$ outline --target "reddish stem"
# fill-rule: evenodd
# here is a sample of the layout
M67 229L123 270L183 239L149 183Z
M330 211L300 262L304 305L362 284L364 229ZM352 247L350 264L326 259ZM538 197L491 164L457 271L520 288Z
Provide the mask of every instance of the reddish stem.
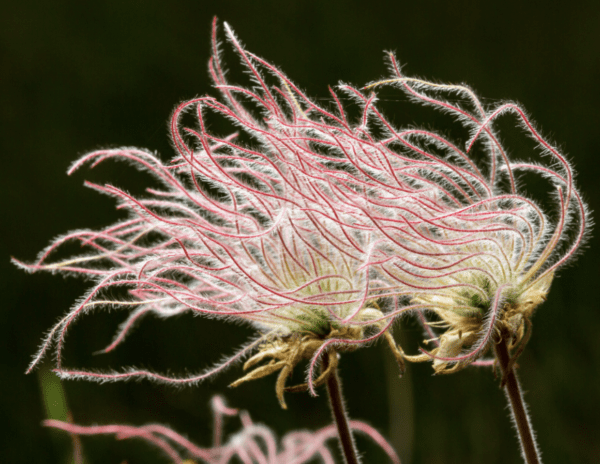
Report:
M355 443L349 427L348 417L345 408L341 385L337 372L337 368L330 373L327 382L327 389L329 398L330 406L335 423L337 427L341 450L344 456L346 464L359 464ZM329 356L337 356L337 353L332 353L326 352L323 358L323 370L327 369L330 363Z
M496 357L500 365L505 381L504 391L509 401L513 419L517 430L520 442L522 456L527 464L540 464L541 462L538 449L524 401L520 385L513 367L511 367L507 370L510 360L510 356L506 342L503 338L495 347Z

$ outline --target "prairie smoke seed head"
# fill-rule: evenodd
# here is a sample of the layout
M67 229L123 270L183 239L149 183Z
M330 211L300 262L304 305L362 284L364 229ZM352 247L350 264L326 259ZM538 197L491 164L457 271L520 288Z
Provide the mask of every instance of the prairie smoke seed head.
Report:
M200 447L184 436L165 426L158 424L149 424L141 426L134 426L122 424L83 426L55 420L46 420L43 424L48 427L65 431L73 436L85 436L112 435L118 440L138 438L157 448L174 463L191 464L198 462L209 464L247 463L298 464L313 462L317 458L328 463L334 463L333 455L325 443L330 439L336 437L337 431L333 424L313 432L305 430L300 430L289 432L279 440L273 431L264 425L255 423L248 412L228 407L220 396L215 396L211 402L214 416L213 443L211 447ZM393 448L377 430L362 421L350 421L349 425L351 429L367 436L372 439L394 464L400 464L400 460ZM224 433L223 424L225 417L239 417L241 428L235 433L228 437Z
M577 253L590 229L589 213L573 181L573 172L565 157L539 134L521 107L513 103L504 103L492 108L485 108L473 91L466 86L438 84L403 76L394 56L390 55L393 78L366 86L371 89L385 84L398 87L414 101L427 105L451 115L468 134L464 143L454 142L435 132L418 129L396 129L373 107L372 116L389 134L381 143L382 147L397 145L396 150L382 149L380 153L387 161L403 155L404 166L395 170L394 183L379 184L379 192L365 196L361 208L370 221L370 229L377 244L378 270L411 292L412 302L437 316L437 322L428 321L422 312L418 315L436 348L419 356L406 356L411 361L432 360L436 373L454 372L477 361L493 343L505 340L514 351L511 366L522 351L531 333L531 314L545 300L556 270ZM510 161L492 125L502 114L515 116L518 124L536 145L541 159L551 162ZM551 198L557 219L552 221L540 205L519 191L516 178L521 171L538 174L549 182L553 190ZM487 159L482 167L476 160L475 152L481 152ZM446 329L439 337L433 329Z
M30 366L32 370L52 346L56 345L57 373L64 378L83 378L102 382L141 378L178 385L198 383L248 355L259 346L259 353L249 361L248 367L270 358L269 364L258 368L237 383L281 370L276 390L282 406L286 380L299 360L309 359L308 389L314 394L313 375L325 350L332 354L355 349L383 336L402 366L402 354L388 330L395 317L414 308L398 307L399 298L409 294L373 270L373 231L353 219L372 166L352 174L354 156L370 156L378 145L365 136L364 124L350 125L340 104L338 116L318 107L275 67L246 51L226 25L228 40L255 81L252 89L228 85L219 55L215 24L210 72L225 103L209 96L179 104L171 118L171 137L178 155L167 165L149 151L132 148L101 150L86 155L72 165L69 173L88 163L93 167L112 158L127 161L157 179L163 187L147 189L146 197L136 197L112 185L86 185L115 197L130 217L101 231L81 230L67 234L50 245L34 264L15 263L32 272L43 270L88 276L96 284L48 334ZM95 372L67 369L61 364L65 334L77 318L105 306L130 311L105 353L117 348L140 319L151 314L166 318L187 312L224 320L245 322L259 331L258 337L226 361L202 373L185 377L170 377L146 370L131 369L121 372ZM222 138L208 131L204 122L208 113L231 121L252 143L241 143L238 132ZM81 243L84 253L64 260L52 261L55 252L68 242ZM197 127L182 127L182 117L191 114L196 117ZM126 296L117 300L115 288L126 288ZM378 301L386 301L384 308L396 307L391 311L377 307ZM279 84L267 85L266 77Z

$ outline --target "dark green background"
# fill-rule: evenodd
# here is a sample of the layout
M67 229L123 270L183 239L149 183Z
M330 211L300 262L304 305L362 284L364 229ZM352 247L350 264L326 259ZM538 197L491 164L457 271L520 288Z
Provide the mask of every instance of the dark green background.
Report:
M40 427L44 412L37 375L23 373L42 336L88 287L89 283L44 274L28 275L10 265L9 256L31 261L53 236L78 228L106 226L121 217L112 200L82 187L83 179L116 184L138 193L148 178L119 163L67 177L64 171L77 156L99 147L136 146L157 150L166 161L172 154L167 134L167 120L176 103L211 91L207 70L211 18L214 14L229 22L249 49L279 66L312 97L327 97L327 85L343 81L358 85L386 75L383 50L395 50L407 73L449 82L466 82L490 101L513 99L523 104L541 128L568 153L578 174L578 182L592 209L599 210L600 2L488 1L369 2L349 1L116 1L71 1L3 2L0 20L0 134L2 209L0 251L2 279L2 343L0 393L0 417L5 428L0 445L2 462L64 462L69 441ZM343 357L341 370L351 417L368 421L392 439L406 463L518 463L520 459L502 395L490 372L473 369L453 376L432 377L430 365L412 367L403 381L397 381L382 344ZM593 238L584 254L556 278L547 303L535 314L533 337L519 364L545 464L600 462L600 410L598 402L600 380L598 248ZM288 395L289 411L280 410L273 394L274 378L267 378L230 391L225 387L241 373L239 366L201 387L176 390L143 382L103 385L75 381L64 384L74 420L83 424L120 422L139 424L151 421L169 424L203 446L210 442L208 400L216 391L225 393L231 405L248 409L256 420L272 426L279 434L300 427L315 429L329 422L324 396ZM169 321L146 320L122 348L107 356L90 355L107 344L124 313L99 313L78 322L68 339L66 361L69 366L106 368L132 364L177 373L199 370L233 352L251 333L249 329L187 316ZM167 462L144 444L97 438L83 440L88 463ZM418 122L402 101L385 103L397 124ZM395 332L414 345L420 334L417 327L407 323ZM386 462L363 441L367 463ZM510 151L519 154L519 137Z

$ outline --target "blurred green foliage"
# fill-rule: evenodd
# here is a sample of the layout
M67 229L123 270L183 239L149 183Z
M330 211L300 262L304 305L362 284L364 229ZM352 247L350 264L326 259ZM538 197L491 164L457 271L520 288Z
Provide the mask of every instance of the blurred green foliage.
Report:
M41 394L45 410L45 414L46 418L64 422L72 422L72 415L69 411L66 396L60 379L49 370L43 369L39 369L38 376ZM49 429L49 433L54 443L56 453L61 457L59 462L67 464L85 464L81 447L81 440L77 437L70 437L63 432ZM74 454L76 448L79 455L79 460L77 461Z

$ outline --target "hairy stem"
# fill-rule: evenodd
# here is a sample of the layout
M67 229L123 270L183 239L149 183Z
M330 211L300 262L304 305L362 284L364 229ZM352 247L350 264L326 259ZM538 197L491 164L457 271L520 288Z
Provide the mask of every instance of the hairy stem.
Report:
M501 342L495 345L495 352L505 380L504 390L510 404L512 415L518 434L521 446L521 452L524 459L527 464L541 464L538 447L536 443L530 421L523 398L519 382L513 368L509 367L510 357L506 342L503 338Z
M340 446L345 459L346 464L359 464L359 461L354 441L349 427L347 414L345 408L341 385L336 368L330 374L327 381L327 389L329 398L330 406L335 423L337 427L340 441ZM326 353L323 358L323 370L326 370L330 363L329 356L337 356L337 353Z

